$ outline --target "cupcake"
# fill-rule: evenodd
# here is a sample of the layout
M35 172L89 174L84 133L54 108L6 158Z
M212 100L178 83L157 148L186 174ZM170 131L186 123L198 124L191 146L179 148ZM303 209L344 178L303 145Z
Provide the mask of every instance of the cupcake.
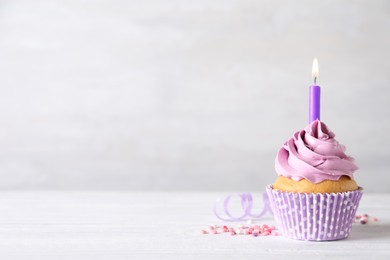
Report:
M303 130L297 132L280 148L275 161L275 167L278 177L274 184L267 186L267 191L273 212L280 229L286 237L302 240L322 241L343 239L349 236L359 202L362 195L362 190L355 181L353 173L358 169L353 159L345 154L345 147L335 140L335 134L322 122L316 119Z

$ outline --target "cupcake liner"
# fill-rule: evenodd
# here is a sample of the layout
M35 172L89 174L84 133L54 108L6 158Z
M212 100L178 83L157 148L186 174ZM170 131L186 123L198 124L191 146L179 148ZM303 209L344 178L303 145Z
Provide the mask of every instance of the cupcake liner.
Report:
M294 239L316 241L324 241L344 239L349 236L359 203L363 193L361 188L355 191L336 193L298 193L278 191L273 189L269 184L266 188L274 215L284 236Z

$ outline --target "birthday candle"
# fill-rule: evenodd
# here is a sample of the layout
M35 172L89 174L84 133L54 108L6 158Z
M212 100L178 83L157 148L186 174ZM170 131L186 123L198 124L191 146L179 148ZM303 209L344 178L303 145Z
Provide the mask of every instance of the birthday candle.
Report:
M320 95L321 91L320 86L316 85L316 82L319 75L318 64L318 62L316 58L315 58L313 62L312 71L312 75L314 79L314 85L310 86L309 89L309 123L310 123L316 120L320 120Z

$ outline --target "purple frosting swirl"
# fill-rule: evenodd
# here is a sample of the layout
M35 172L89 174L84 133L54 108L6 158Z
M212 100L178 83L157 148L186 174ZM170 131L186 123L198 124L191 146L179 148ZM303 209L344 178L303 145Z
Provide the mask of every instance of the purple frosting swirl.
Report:
M354 162L353 158L348 156L344 153L346 148L334 139L335 135L323 122L316 120L311 123L303 130L296 132L291 139L287 140L278 153L275 162L275 169L278 174L297 181L304 178L313 183L319 183L325 180L337 180L344 175L354 179L353 172L358 169Z

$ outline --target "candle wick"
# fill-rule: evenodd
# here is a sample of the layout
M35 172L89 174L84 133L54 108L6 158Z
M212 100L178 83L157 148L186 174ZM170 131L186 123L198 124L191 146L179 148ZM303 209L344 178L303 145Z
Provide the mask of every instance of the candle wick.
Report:
M317 77L314 77L314 85L316 85Z

